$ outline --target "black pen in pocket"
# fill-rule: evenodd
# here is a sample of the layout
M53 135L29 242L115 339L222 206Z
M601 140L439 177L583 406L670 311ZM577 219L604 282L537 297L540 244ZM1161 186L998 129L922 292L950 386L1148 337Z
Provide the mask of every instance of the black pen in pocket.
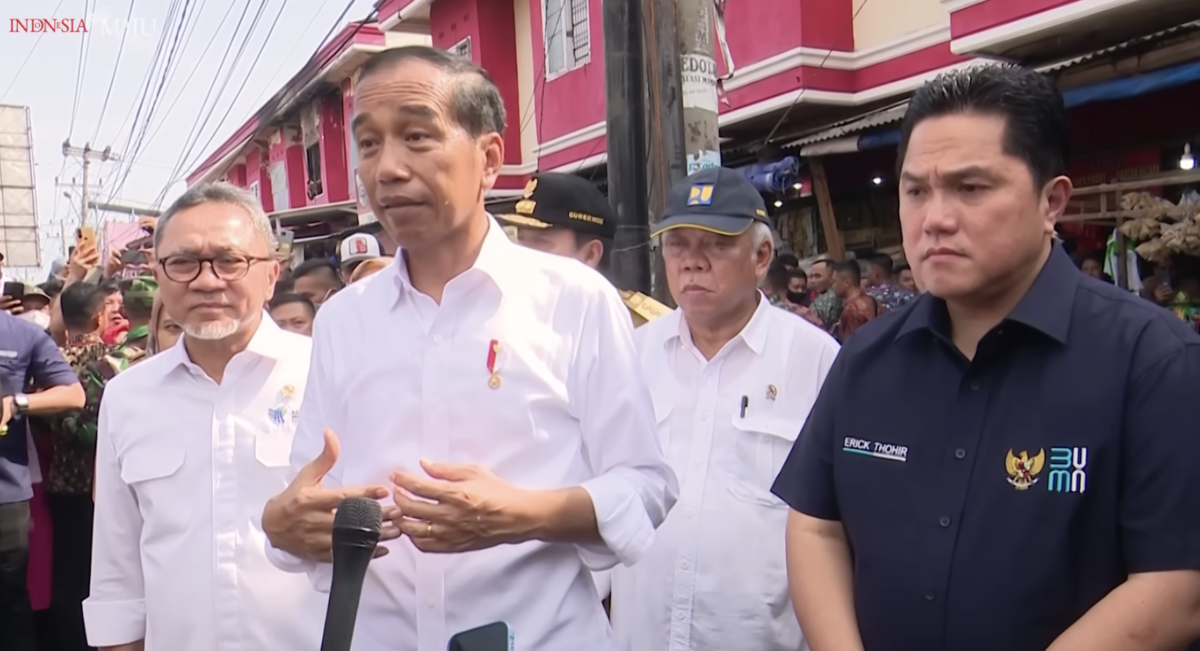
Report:
M748 405L748 396L742 396L741 400L740 413L740 417L744 419Z

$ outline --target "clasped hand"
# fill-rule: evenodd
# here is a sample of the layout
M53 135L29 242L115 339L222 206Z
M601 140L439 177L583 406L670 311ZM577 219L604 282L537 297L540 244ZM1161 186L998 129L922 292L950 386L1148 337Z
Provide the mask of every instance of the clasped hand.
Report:
M325 489L321 481L335 464L340 453L340 444L334 431L325 430L324 447L319 456L302 468L286 490L267 501L262 518L263 530L272 546L298 557L323 562L331 561L334 512L342 500L352 497L379 499L394 495L394 506L384 506L384 523L380 543L406 535L418 549L427 552L459 552L483 549L502 544L521 542L532 538L538 517L532 513L535 493L515 488L481 466L444 464L421 460L421 467L428 476L424 477L398 471L391 474L392 487L368 486ZM376 546L375 557L387 554L387 546Z
M516 488L482 466L437 463L422 459L420 463L427 477L396 471L390 477L394 485L395 525L420 551L442 553L471 551L531 540L535 518L531 515L532 492Z

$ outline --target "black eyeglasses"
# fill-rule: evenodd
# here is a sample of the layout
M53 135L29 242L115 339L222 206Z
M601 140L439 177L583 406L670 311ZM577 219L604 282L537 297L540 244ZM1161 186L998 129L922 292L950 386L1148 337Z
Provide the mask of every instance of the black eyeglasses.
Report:
M158 261L168 279L175 282L188 283L199 277L204 263L208 263L217 278L224 281L236 281L245 277L253 263L272 261L272 258L246 256L231 254L225 254L213 257L202 258L184 254L164 257Z

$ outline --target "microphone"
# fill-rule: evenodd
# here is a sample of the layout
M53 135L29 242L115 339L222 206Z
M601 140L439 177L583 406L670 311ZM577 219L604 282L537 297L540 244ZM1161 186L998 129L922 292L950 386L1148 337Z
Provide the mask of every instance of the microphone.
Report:
M320 651L350 651L365 574L381 534L382 524L382 513L380 503L368 498L354 497L343 500L336 510L333 528L332 558L333 562L332 581Z

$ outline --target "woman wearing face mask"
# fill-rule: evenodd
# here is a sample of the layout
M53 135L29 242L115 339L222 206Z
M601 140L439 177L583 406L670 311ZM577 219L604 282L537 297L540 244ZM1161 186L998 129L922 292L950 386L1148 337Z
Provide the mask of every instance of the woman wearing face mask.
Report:
M51 318L50 308L52 297L40 286L28 285L21 301L22 312L16 316L22 319L34 323L44 330L49 330Z

